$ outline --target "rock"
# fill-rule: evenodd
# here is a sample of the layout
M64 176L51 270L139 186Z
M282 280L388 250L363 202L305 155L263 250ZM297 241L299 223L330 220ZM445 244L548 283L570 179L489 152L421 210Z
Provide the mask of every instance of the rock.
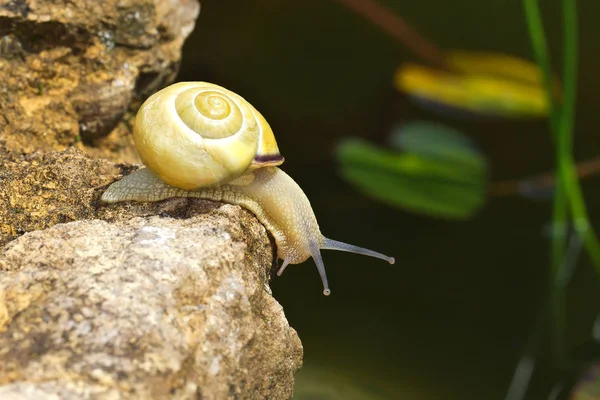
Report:
M103 190L116 179L137 167L92 158L74 147L60 152L21 154L9 150L0 143L0 246L6 245L0 263L0 399L61 399L112 398L153 399L220 398L291 398L294 372L302 365L302 347L296 334L287 324L281 308L270 295L267 283L270 269L276 270L274 241L251 213L237 206L197 199L176 198L154 203L124 203L104 205L97 202Z
M97 200L99 189L110 184L116 177L132 168L119 167L106 160L91 158L75 148L70 148L61 152L22 154L10 151L0 142L0 224L0 247L19 235L29 231L43 229L56 224L75 220L96 218Z
M273 254L266 231L251 214L236 206L214 204L213 211L184 219L155 216L121 220L111 223L99 220L77 221L26 234L9 243L0 257L0 399L287 399L292 397L293 376L302 363L302 348L296 332L287 324L280 305L271 296L268 281Z
M193 29L200 9L199 0L0 0L0 103L0 129L9 149L26 152L60 150L74 145L92 154L114 160L134 162L138 159L132 149L130 130L134 112L145 97L173 81L179 67L182 44Z

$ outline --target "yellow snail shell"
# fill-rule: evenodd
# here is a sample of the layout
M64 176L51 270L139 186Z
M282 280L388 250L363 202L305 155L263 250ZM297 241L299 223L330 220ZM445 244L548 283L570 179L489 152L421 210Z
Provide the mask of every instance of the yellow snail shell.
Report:
M170 86L156 93L147 99L140 109L135 119L133 135L135 146L142 162L153 172L169 185L188 190L224 184L240 176L245 172L259 167L280 165L284 160L279 151L273 132L264 118L256 109L240 96L224 88L210 83L200 82L182 82Z

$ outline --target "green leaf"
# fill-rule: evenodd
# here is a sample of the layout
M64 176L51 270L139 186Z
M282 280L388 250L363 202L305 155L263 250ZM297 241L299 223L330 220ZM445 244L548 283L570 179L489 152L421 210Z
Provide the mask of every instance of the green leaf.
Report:
M481 164L485 164L485 159L481 152L469 138L460 132L456 130L441 124L425 121L414 121L395 128L390 136L389 141L390 145L395 148L433 158L462 163L467 167L478 169L482 168Z
M466 219L472 216L485 202L485 186L487 178L487 167L484 159L477 154L470 158L465 157L466 152L460 153L424 150L423 143L409 141L408 148L419 151L401 153L379 148L359 139L348 139L338 147L337 157L341 165L341 175L350 183L367 195L391 205L420 214L449 219Z

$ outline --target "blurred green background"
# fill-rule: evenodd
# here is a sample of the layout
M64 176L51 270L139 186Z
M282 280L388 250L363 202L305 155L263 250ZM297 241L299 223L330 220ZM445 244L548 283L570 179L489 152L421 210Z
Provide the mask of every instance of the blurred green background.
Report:
M332 295L325 298L313 261L289 267L284 275L271 281L275 297L281 302L291 325L298 331L304 345L305 366L297 376L296 399L503 399L542 300L548 273L551 200L537 201L517 196L488 199L485 207L470 220L454 222L420 215L386 205L362 194L340 177L334 151L343 138L359 137L382 147L395 124L419 119L440 122L468 134L488 158L492 181L519 178L553 169L554 156L547 121L463 121L440 116L417 106L393 88L393 75L400 63L418 59L405 47L356 14L333 0L224 0L202 1L202 10L195 30L185 45L179 80L201 80L220 84L246 97L265 117L273 128L286 163L282 166L306 191L324 235L395 256L396 264L346 253L324 252ZM423 0L418 2L379 0L441 48L507 53L531 60L531 47L520 0ZM600 33L597 20L600 13L599 0L580 0L580 62L576 133L576 159L587 159L599 156ZM587 258L582 256L568 293L568 346L579 346L590 341L591 326L599 310L600 286ZM541 1L553 59L561 57L561 12L559 0ZM586 178L584 188L593 224L600 227L600 177ZM532 396L542 398L549 383L537 378Z

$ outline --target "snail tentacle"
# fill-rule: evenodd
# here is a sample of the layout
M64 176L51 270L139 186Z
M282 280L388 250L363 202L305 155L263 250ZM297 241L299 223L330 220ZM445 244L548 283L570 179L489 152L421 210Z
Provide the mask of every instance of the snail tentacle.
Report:
M287 259L285 259L277 272L277 275L280 276L281 276L289 264L291 262Z
M310 251L313 259L317 267L317 269L321 278L324 290L323 289L323 294L328 297L331 293L329 286L325 268L324 263L321 256L319 247L313 243L310 247Z
M320 249L329 250L334 250L354 253L368 256L381 259L386 261L390 264L395 264L395 258L387 256L381 253L357 246L327 238L324 237L323 244Z

